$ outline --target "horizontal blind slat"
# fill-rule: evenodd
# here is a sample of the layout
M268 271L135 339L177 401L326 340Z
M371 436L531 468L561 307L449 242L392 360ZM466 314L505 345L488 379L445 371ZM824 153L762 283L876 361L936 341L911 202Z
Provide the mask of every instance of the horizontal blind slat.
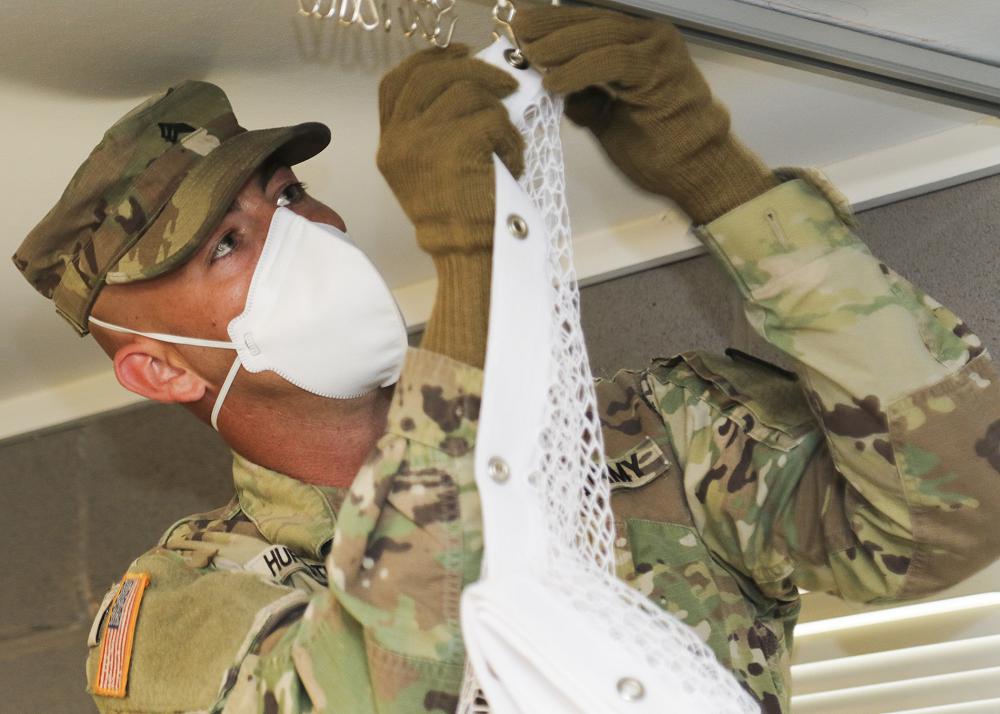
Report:
M1000 697L1000 667L991 667L968 672L963 672L841 689L835 691L792 696L792 710L794 714L857 714L861 712L888 712L901 709L942 705Z
M918 709L897 710L885 714L997 714L1000 710L1000 698L980 700L947 705L928 707L922 707Z
M1000 634L1000 593L994 592L930 603L923 603L801 624L795 629L793 660L795 664L807 664L875 653L887 650L917 647L932 643L955 642L986 635Z
M907 679L918 678L1000 666L1000 634L950 642L944 642L846 657L791 666L792 691L800 695Z

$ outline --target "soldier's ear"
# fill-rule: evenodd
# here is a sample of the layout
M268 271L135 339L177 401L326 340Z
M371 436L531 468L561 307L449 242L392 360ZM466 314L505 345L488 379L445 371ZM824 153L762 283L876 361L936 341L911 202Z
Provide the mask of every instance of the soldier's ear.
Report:
M162 403L187 403L199 401L204 395L208 386L207 381L191 369L171 346L143 337L138 337L128 341L117 349L113 357L115 374L120 384L128 390L145 397Z

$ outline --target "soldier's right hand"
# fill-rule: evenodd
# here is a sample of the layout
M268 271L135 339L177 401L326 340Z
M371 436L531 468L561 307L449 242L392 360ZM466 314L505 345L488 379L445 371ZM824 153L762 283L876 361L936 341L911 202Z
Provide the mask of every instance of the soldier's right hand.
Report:
M489 250L492 244L494 209L494 175L492 155L497 154L515 177L523 170L523 139L511 122L501 100L517 88L516 81L504 72L470 56L466 45L453 45L446 49L429 48L408 58L382 78L379 96L381 133L377 164L415 228L421 249L436 255L456 251Z

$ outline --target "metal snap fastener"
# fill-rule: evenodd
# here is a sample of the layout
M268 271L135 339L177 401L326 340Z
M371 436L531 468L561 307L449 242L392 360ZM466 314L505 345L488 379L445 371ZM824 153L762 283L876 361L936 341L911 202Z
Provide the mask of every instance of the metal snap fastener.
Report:
M528 68L530 64L521 50L517 48L509 48L503 52L504 59L514 68L521 70Z
M510 470L508 464L502 459L498 457L491 457L488 462L487 468L489 476L497 483L504 483L510 478Z
M507 226L509 231L515 238L522 239L526 238L529 232L528 225L524 218L516 214L509 214L507 221Z
M629 701L639 701L644 695L644 687L640 681L631 677L624 677L617 682L617 691L624 700Z

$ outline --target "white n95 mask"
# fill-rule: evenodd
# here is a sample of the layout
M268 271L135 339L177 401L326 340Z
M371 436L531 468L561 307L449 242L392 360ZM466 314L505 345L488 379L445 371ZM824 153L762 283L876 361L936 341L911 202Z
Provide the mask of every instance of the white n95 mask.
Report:
M237 356L216 399L210 420L216 430L219 411L240 366L253 373L270 370L304 390L327 398L350 399L398 381L408 344L405 323L390 290L368 257L352 243L346 234L332 225L313 222L281 206L274 211L267 238L253 274L243 312L228 322L229 342L138 331L90 318L91 322L111 330L140 335L167 342L236 350Z

